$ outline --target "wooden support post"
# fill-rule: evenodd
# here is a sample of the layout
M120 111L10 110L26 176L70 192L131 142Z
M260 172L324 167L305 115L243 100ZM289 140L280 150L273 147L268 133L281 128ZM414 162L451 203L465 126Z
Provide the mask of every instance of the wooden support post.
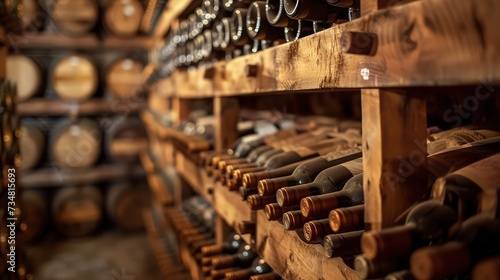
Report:
M216 151L220 151L224 149L229 147L229 145L237 139L239 135L237 129L239 107L239 103L237 97L215 97L213 101L214 113L216 119L215 124L215 137L216 141L215 146Z
M175 199L175 204L178 205L187 198L193 195L193 192L191 188L185 180L178 173L176 180Z
M190 112L190 104L189 100L185 99L181 99L176 97L177 98L173 98L172 103L172 111L176 113L175 114L173 120L173 121L175 125L179 124L182 120L186 120L187 119Z
M424 196L427 192L426 151L426 102L424 93L413 92L391 89L367 89L362 91L363 144L364 184L365 205L366 209L365 216L365 222L367 229L378 230L392 225L399 215Z
M226 242L227 237L230 233L234 231L234 229L228 225L220 215L216 215L215 218L215 233L216 243L218 244L222 244L225 240Z

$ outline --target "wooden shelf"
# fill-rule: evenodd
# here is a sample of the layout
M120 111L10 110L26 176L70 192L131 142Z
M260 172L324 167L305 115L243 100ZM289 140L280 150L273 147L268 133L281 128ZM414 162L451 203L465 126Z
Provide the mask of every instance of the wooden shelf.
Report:
M32 188L55 187L75 184L96 183L131 177L140 177L145 175L145 172L141 165L125 165L117 163L113 163L109 164L104 164L86 169L79 169L75 170L63 169L55 166L51 167L44 167L34 170L21 173L20 185L24 188Z
M96 98L85 101L81 103L72 103L61 100L51 100L40 98L35 98L18 104L17 109L17 113L22 116L40 116L44 115L51 116L58 116L67 115L71 113L75 113L79 115L94 115L122 113L124 104L117 100L117 101L100 99ZM128 112L133 113L141 111L146 107L146 102L134 104L134 106L127 107Z
M307 244L302 241L294 231L286 231L280 223L276 221L268 221L263 211L257 211L256 217L257 223L256 242L255 247L259 255L266 260L276 273L280 274L285 279L308 279L308 276L314 275L314 279L360 279L354 270L347 266L341 258L329 258L326 256L322 245L314 244Z
M164 168L158 165L157 161L154 156L150 151L145 153L141 154L140 158L142 166L143 166L147 174L148 185L153 193L162 206L171 205L174 203L174 198L173 198L175 190L174 184L175 178L171 178L174 176L175 172L171 166L169 171L167 170L168 166Z
M61 34L38 33L40 34L25 36L17 36L15 35L10 39L11 47L15 49L51 49L55 48L60 49L87 49L100 50L104 49L117 50L121 49L126 50L139 49L148 50L152 48L154 44L154 39L148 37L140 36L122 39L123 38L111 37L100 38L95 34L90 34L79 37L71 37Z
M246 202L242 200L238 193L231 191L217 183L213 183L207 178L203 181L199 181L192 175L205 173L203 169L196 166L186 158L176 156L176 162L179 163L179 158L183 162L182 167L177 165L178 174L186 179L193 189L202 196L206 196L206 188L212 187L214 195L208 199L217 213L230 227L234 228L237 223L243 221L256 221L257 232L255 236L243 235L244 240L249 244L253 244L260 256L267 260L274 270L286 279L305 279L304 275L316 275L320 279L354 279L359 279L355 272L350 268L339 258L327 258L322 245L305 244L294 231L285 231L282 224L275 221L271 222L267 220L263 211L251 211Z
M385 10L381 10L354 21L342 24L291 43L281 45L253 54L240 57L228 62L221 62L214 66L211 80L204 79L206 69L198 69L192 72L178 71L168 78L170 86L163 90L171 90L170 95L182 98L190 98L237 95L258 93L300 91L315 91L341 89L384 87L410 87L458 85L500 82L500 54L494 50L500 45L500 37L496 35L496 29L500 24L500 19L496 16L500 11L500 3L485 4L474 0L461 0L458 6L454 0L417 1ZM342 53L340 40L342 33L347 31L356 32L367 32L376 34L378 42L376 52L373 56ZM257 75L249 78L244 71L248 64L257 66Z
M213 205L214 200L213 195L213 187L210 183L210 181L205 171L197 167L195 163L188 158L181 152L175 152L175 168L179 176L181 176L191 187L196 193L200 195L208 202Z
M184 267L177 262L174 255L166 250L165 245L161 237L159 229L155 226L153 217L152 216L151 210L143 210L143 218L146 229L148 234L151 247L156 259L161 272L165 278L176 280L181 280L186 279L189 277Z

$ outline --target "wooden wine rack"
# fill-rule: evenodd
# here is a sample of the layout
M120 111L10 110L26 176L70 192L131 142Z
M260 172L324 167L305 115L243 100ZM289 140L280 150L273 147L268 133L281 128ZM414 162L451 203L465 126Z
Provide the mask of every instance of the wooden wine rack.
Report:
M155 109L175 112L175 121L185 120L190 110L190 101L197 99L212 100L216 121L215 148L220 151L237 138L236 124L241 96L324 92L330 95L338 91L361 90L363 127L365 215L366 230L376 230L390 226L405 210L416 202L424 191L426 163L414 165L414 171L399 180L387 180L387 175L398 174L400 160L407 160L426 147L426 94L435 94L437 87L475 85L500 82L500 55L496 50L500 45L497 29L500 24L500 1L452 0L431 0L412 2L391 7L388 0L361 0L363 18L336 26L314 35L259 52L191 71L175 71L170 77L159 80L150 89L150 98L162 99L166 102ZM182 188L190 187L209 201L218 214L216 236L220 243L236 222L251 220L256 222L256 235L244 237L265 260L285 279L358 279L357 274L340 259L330 259L325 256L320 245L305 245L294 232L286 232L278 222L268 222L261 211L251 212L238 195L208 180L204 170L198 168L192 158L174 150L175 165L180 180L176 188L176 202L182 201ZM342 38L354 33L364 33L375 38L369 55L350 54L348 50L350 45L342 42ZM154 34L160 36L179 24L175 16L182 12L178 9L167 8ZM161 125L144 114L143 119L150 130L158 134ZM188 7L185 0L169 1L169 7Z

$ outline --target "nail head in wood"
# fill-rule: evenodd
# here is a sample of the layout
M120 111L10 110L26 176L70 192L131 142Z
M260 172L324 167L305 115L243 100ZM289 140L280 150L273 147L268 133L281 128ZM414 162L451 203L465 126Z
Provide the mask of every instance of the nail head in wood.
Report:
M253 64L249 64L245 65L245 73L247 77L256 77L257 75L257 69L258 69L257 65Z
M352 54L371 55L375 55L377 47L377 36L375 33L361 32L353 32L347 31L342 33L340 40L340 44L342 52Z

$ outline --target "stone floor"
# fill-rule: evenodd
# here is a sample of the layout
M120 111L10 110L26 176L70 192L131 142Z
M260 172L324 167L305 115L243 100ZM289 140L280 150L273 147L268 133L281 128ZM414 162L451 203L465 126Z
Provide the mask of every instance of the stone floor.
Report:
M47 238L40 244L28 248L28 259L32 265L34 273L34 279L41 280L155 280L161 279L160 273L150 247L146 233L124 233L117 231L108 231L95 236L82 239L65 239Z

